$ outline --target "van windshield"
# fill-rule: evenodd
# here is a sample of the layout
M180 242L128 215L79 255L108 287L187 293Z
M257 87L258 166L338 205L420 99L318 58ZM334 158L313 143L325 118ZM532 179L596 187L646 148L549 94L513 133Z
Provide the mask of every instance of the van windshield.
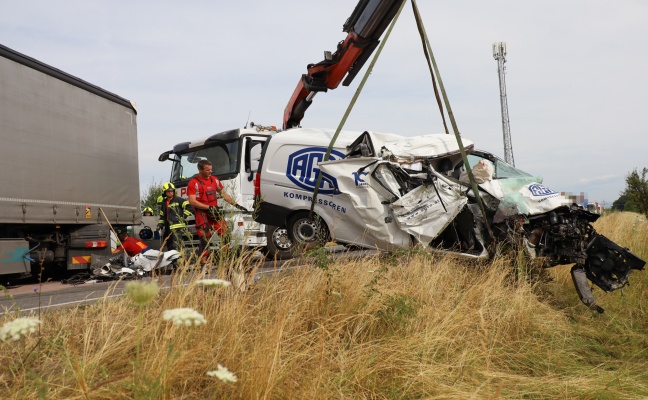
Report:
M483 159L487 159L493 163L495 169L493 178L496 179L517 178L522 177L532 177L533 175L512 166L492 155L488 154L489 157L486 157L485 154L479 154L479 152L476 152L467 156L467 157L471 167L474 167L477 163Z
M187 181L198 173L198 161L206 159L212 163L212 175L216 176L221 180L225 180L233 178L238 173L239 167L239 140L230 142L215 144L208 147L179 155L179 161L174 163L171 176L171 182Z

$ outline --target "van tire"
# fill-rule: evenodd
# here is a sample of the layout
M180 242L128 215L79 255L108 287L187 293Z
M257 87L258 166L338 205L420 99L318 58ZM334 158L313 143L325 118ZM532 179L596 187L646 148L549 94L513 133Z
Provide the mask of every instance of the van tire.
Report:
M294 249L292 253L301 252L314 248L323 246L328 242L329 238L328 229L325 222L318 215L314 215L313 218L309 218L309 212L301 212L291 217L288 221L287 227L288 231L288 235L293 244Z
M292 258L293 254L293 242L290 240L287 229L269 225L266 225L266 230L267 246L266 257L269 259L283 260Z

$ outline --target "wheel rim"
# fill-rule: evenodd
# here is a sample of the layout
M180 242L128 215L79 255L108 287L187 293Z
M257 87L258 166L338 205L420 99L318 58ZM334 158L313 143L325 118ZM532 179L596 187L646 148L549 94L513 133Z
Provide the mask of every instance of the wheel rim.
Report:
M289 238L287 229L283 228L276 228L272 235L272 240L276 248L283 250L287 250L292 247L292 243Z
M311 243L316 241L317 239L318 226L313 222L307 219L301 219L295 223L293 229L293 235L298 242L305 243Z

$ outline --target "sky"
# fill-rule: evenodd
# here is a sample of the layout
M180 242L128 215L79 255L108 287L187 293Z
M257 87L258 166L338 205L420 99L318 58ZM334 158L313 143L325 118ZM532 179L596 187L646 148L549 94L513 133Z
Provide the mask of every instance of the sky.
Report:
M68 0L57 2L42 0L0 0L0 43L137 103L140 189L168 180L171 164L157 161L158 155L179 143L244 126L248 120L261 125L282 125L283 110L308 63L321 62L324 50L333 51L346 36L341 27L358 3L344 0L295 0L179 1ZM510 129L516 167L544 178L544 185L556 191L578 194L584 192L589 200L611 205L625 187L625 177L635 169L648 168L648 2L641 0L548 0L538 1L418 0L418 5L461 136L475 141L475 147L504 157L498 70L491 51L493 42L507 42L506 83ZM410 136L444 132L411 7L406 5L343 129L358 131L372 130ZM350 86L318 94L302 122L303 127L337 128L366 69L368 62Z

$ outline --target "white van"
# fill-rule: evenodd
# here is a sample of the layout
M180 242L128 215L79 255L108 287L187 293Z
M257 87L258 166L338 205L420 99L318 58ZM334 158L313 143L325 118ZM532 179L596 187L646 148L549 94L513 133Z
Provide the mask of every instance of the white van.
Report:
M522 251L545 268L574 263L571 272L576 290L584 304L599 311L588 280L607 292L625 287L631 270L643 270L645 261L596 232L592 224L599 216L570 203L569 199L542 184L542 178L517 169L490 153L474 149L473 142L462 138L465 155L461 154L459 141L453 136L444 134L408 137L370 132L341 134L334 147L329 161L323 162L333 132L308 129L292 129L272 135L264 145L260 170L256 177L258 222L286 228L289 237L298 249L332 240L341 243L386 250L418 246L435 252L450 253L476 259L487 259L500 248L499 244ZM320 170L322 177L318 195L313 194Z
M260 196L257 208L256 220L261 223L285 228L290 240L301 246L330 240L345 244L386 249L397 247L408 247L411 243L411 235L398 227L390 216L389 205L367 190L370 183L367 167L376 163L376 155L381 154L384 144L406 143L409 139L396 134L372 132L341 132L334 145L327 165L338 166L332 174L324 171L313 210L316 218L311 218L310 211L320 163L324 157L335 131L329 130L297 128L275 134L266 143L262 157L260 170L257 176ZM425 151L433 158L454 154L453 163L458 164L461 158L454 137L447 135L431 135L418 144L425 143ZM366 219L375 220L377 215L383 221L378 223L365 223ZM466 141L468 147L472 150L472 142ZM344 180L344 190L340 189ZM358 203L357 196L363 198Z

